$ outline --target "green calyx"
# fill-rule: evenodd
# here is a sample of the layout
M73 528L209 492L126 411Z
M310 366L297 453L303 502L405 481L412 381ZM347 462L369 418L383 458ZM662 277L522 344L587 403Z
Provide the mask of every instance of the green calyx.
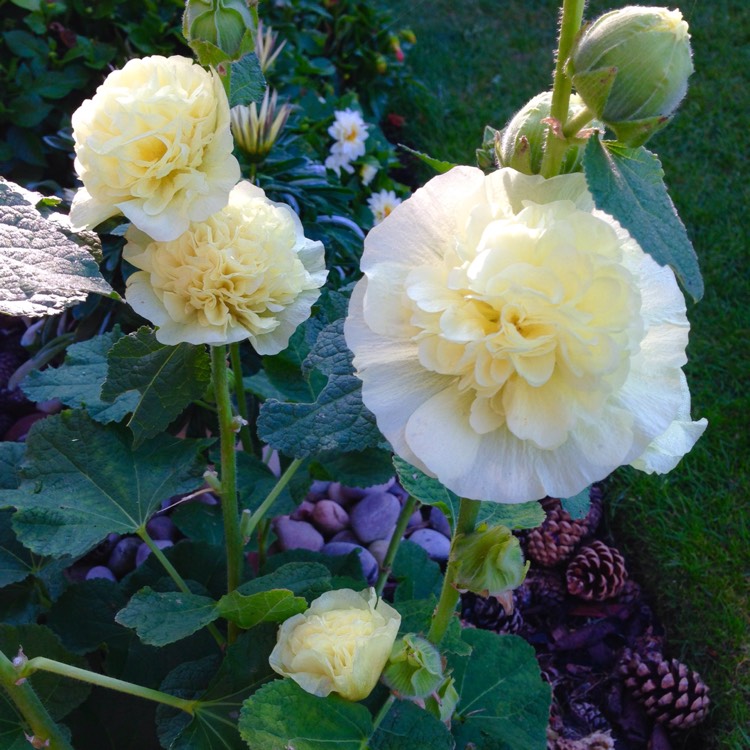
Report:
M458 535L454 541L452 556L457 565L456 587L460 590L467 590L482 596L498 596L516 588L523 582L530 564L524 561L523 554L518 540L506 526L487 527L481 524L473 533Z
M207 43L224 52L229 60L237 60L254 49L254 20L246 2L242 0L188 0L183 18L183 34L189 43Z
M424 698L432 694L444 680L442 657L436 647L427 640L413 634L408 634L395 642L388 662L382 674L383 681L390 689L407 698Z

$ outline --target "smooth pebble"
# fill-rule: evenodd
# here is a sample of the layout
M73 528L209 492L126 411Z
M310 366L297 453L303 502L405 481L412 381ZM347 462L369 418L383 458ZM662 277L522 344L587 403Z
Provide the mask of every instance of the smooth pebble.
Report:
M409 540L417 544L425 550L430 558L437 561L447 561L450 550L450 540L445 536L439 532L432 529L419 529L409 536Z
M282 550L303 549L318 551L324 546L324 539L320 532L309 523L305 521L296 521L285 515L276 519L274 523L274 529L276 533Z
M389 492L380 491L375 493L368 493L350 512L351 526L360 541L367 543L388 537L392 534L401 509L398 499Z
M374 584L378 577L379 569L377 561L370 551L360 545L346 542L329 542L321 550L324 554L335 555L347 555L351 552L357 550L363 574L369 584Z

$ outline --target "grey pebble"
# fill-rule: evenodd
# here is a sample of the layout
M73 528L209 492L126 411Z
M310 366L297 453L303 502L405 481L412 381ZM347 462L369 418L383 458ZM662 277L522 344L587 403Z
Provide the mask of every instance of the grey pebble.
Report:
M450 550L450 540L445 536L439 532L432 529L419 529L409 536L409 540L417 544L425 550L430 558L437 561L447 561Z
M429 522L432 528L450 539L451 536L451 531L450 524L444 512L436 507L434 506L430 508L429 518Z
M359 543L357 538L351 530L352 529L347 528L339 532L332 537L328 542L351 542L357 544Z
M177 537L178 533L177 529L171 519L165 515L159 515L150 519L146 527L147 532L152 539L157 540L167 540L174 541Z
M380 539L371 543L367 548L376 560L380 566L382 566L387 552L390 545L390 540Z
M335 555L347 555L354 550L358 551L363 574L369 584L374 584L378 577L379 569L377 561L370 551L359 545L346 542L329 542L321 550L324 554Z
M136 553L142 543L139 537L132 536L127 537L123 537L115 546L108 559L107 565L117 577L121 577L132 571L136 564Z
M313 511L315 507L315 503L308 500L303 500L290 515L290 519L297 521L306 521L310 520Z
M98 579L107 579L115 582L117 579L112 571L106 566L99 565L91 568L85 575L85 580Z
M350 516L352 528L357 536L362 542L367 543L388 537L392 534L400 512L401 506L397 498L389 492L382 491L374 493L369 493L352 509Z
M340 505L332 500L324 499L316 503L312 511L311 519L316 528L325 535L330 535L335 534L347 528L349 521L349 515L345 509Z
M136 553L135 562L136 567L140 566L149 556L151 553L151 549L147 544L143 543L138 549ZM172 542L168 540L155 540L154 543L158 548L162 550L173 546Z
M282 550L303 549L318 551L324 546L323 536L309 523L305 521L296 521L287 516L282 516L274 520L274 529L276 533Z

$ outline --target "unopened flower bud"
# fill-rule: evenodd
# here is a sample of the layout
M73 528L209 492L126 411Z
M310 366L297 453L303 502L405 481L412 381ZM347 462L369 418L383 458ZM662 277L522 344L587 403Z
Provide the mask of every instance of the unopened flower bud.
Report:
M602 15L583 33L570 58L567 69L576 90L588 108L610 128L621 142L634 147L642 144L670 120L687 91L687 81L693 70L689 28L679 11L658 7L631 6Z
M266 90L259 110L256 102L252 102L248 105L238 105L232 108L230 113L231 127L237 146L245 153L252 162L262 162L271 151L286 123L291 112L292 107L289 103L277 104L277 91Z
M225 0L215 7L211 0L188 0L183 17L183 34L189 42L207 42L222 50L231 59L235 60L252 51L254 46L253 37L254 24L252 15L245 0Z
M503 130L500 138L496 145L496 152L500 167L511 167L526 174L538 174L541 166L545 142L550 125L546 121L550 116L552 93L548 91L535 96L513 117ZM572 141L563 158L561 173L571 173L580 170L582 159L582 146L584 141ZM579 96L573 94L570 98L568 113L569 119L584 111L585 105Z
M382 678L387 686L401 695L410 698L425 698L438 688L444 679L442 660L441 655L434 645L425 639L413 634L408 634L394 643L390 658L383 672Z
M457 563L456 587L460 590L466 590L484 596L498 596L517 588L523 581L530 564L524 560L519 541L506 526L488 527L483 523L474 532L458 535L454 541L452 557Z

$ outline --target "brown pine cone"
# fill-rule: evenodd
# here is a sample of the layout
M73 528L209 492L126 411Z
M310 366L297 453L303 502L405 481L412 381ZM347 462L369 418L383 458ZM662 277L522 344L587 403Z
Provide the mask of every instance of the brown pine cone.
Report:
M545 567L553 567L567 560L572 554L578 544L587 532L588 528L585 518L574 520L562 507L558 498L547 498L540 502L547 514L544 522L538 527L529 531L526 543L526 551L532 560Z
M507 615L501 603L494 597L481 597L469 591L461 595L461 619L467 624L481 629L492 630L499 633L517 633L523 625L523 618L518 607L514 607L511 613Z
M567 593L565 582L560 571L535 568L531 568L528 573L523 583L515 592L519 606L522 610L534 607L551 608L558 606L565 600Z
M611 729L609 723L597 706L587 701L579 700L571 700L569 704L571 714L586 727L589 731L599 731Z
M569 564L566 573L566 578L568 593L586 600L602 601L617 595L622 588L628 575L623 556L616 548L610 547L600 540L595 540L589 545L583 548L575 558Z
M618 593L617 598L618 602L625 604L633 604L641 599L642 593L640 585L635 581L631 579L627 579Z
M644 707L646 711L654 720L670 729L686 729L697 725L705 719L710 703L709 690L698 673L690 670L676 659L665 659L660 652L651 651L643 655L626 648L620 663L619 672L623 676L626 687Z

